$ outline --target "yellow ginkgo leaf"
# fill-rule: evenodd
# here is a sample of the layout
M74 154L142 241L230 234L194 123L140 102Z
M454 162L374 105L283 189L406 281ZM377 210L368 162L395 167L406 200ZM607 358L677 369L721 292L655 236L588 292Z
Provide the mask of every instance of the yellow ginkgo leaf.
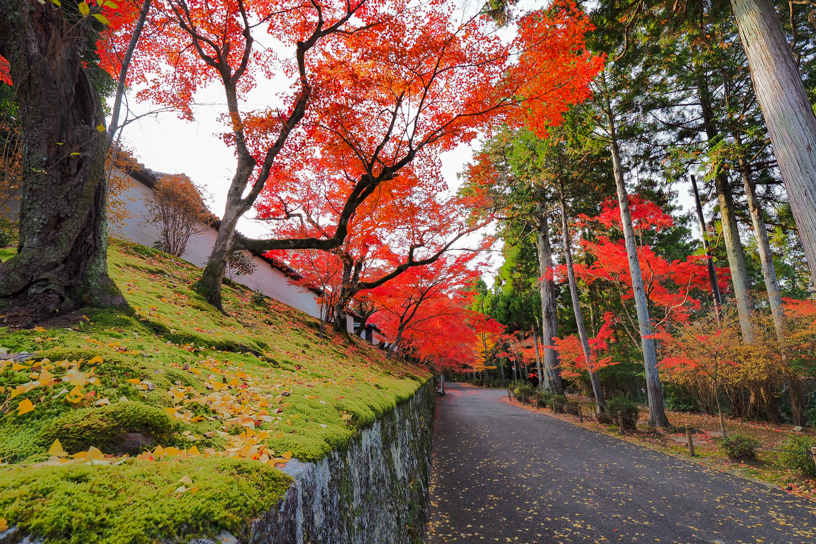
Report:
M78 6L80 12L83 16L87 16L90 12L90 9L86 1L82 1L84 2L79 3Z
M96 356L91 359L87 363L91 365L98 364L105 362L103 358L99 356Z
M180 479L177 483L190 484L192 484L192 481L190 477L186 475Z
M201 455L199 449L196 447L198 446L192 446L188 451L188 455L193 456L197 456Z
M50 456L64 457L68 455L64 450L58 438L52 445L48 453L49 457Z
M103 457L103 453L98 449L92 446L88 450L87 454L89 458L96 460L102 459Z
M27 413L31 412L35 410L33 403L28 399L23 399L18 406L18 415L23 415Z
M7 530L8 528L8 523L6 519L2 518L0 518L0 532L3 532Z

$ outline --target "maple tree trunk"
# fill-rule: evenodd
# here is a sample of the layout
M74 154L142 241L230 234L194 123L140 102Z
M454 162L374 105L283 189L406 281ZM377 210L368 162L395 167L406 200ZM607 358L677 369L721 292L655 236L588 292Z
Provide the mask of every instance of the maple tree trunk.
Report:
M668 427L669 423L665 413L662 390L660 384L655 341L651 338L652 329L643 278L638 257L637 246L621 162L614 117L608 95L604 94L610 141L610 150L621 216L622 226L632 282L633 296L635 303L643 354L649 412L648 425L656 427Z
M86 305L102 307L125 307L127 303L108 275L107 262L106 182L104 165L107 148L104 114L98 93L85 71L83 57L91 22L71 24L51 2L43 4L22 0L0 0L0 54L9 60L20 114L23 144L23 178L20 217L18 254L0 266L0 297L16 299L38 317L48 317Z
M766 123L776 159L788 194L790 203L813 280L816 279L816 153L816 119L796 64L771 0L730 0L741 41L747 56L754 88Z
M228 195L225 211L220 223L215 242L201 277L195 284L196 291L215 307L223 311L221 287L228 263L228 258L234 249L235 233L238 220L248 209L241 200L241 196L245 187L254 168L254 161L240 160Z
M586 362L592 388L596 401L598 413L606 413L604 394L597 373L592 370L592 356L578 295L577 283L574 272L571 250L566 204L562 192L560 200L561 215L562 221L563 248L573 309L576 321L576 325Z
M552 251L549 238L549 230L546 216L540 203L537 203L536 208L538 223L536 238L536 245L538 256L540 274L543 279L538 281L542 307L542 341L545 346L553 346L553 337L557 337L557 315L555 285L552 277L553 271ZM560 374L560 364L555 350L545 347L544 356L544 364L545 372L552 382L551 386L555 393L560 395L564 393L563 385Z
M784 308L766 227L756 193L755 185L747 170L747 165L741 163L742 171L742 176L755 235L772 317L782 359L784 380L788 386L792 409L794 425L806 425L806 419L804 414L805 402L801 384L799 378L790 366L785 349L785 315Z

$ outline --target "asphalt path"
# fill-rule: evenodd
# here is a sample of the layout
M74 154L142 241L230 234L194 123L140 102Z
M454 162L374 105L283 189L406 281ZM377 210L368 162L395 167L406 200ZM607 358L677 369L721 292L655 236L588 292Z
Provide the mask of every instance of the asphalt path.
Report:
M470 542L551 543L596 542L763 543L816 543L816 504L786 492L641 447L538 413L502 402L503 391L447 384L447 395L439 398L434 443L429 543Z

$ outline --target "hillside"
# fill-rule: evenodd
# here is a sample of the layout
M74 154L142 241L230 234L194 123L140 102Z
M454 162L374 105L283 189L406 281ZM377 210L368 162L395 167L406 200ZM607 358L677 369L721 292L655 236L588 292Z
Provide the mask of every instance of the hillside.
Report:
M200 270L162 252L129 243L113 242L109 252L110 272L132 306L132 313L88 309L81 318L52 329L0 330L0 348L9 354L34 353L0 361L0 528L16 526L54 542L142 542L186 540L195 535L214 535L223 529L242 534L252 518L276 504L292 480L279 470L292 458L311 462L342 446L361 428L408 397L431 376L425 370L385 358L385 353L355 338L350 342L330 332L327 339L318 339L318 321L270 299L260 299L247 288L224 286L225 315L210 307L190 288Z

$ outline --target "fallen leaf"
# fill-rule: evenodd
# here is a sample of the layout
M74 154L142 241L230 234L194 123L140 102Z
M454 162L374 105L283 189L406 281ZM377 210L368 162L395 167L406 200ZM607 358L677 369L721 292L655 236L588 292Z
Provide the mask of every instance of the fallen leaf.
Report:
M52 445L48 453L49 456L64 457L68 455L64 450L60 442L57 438Z
M27 413L31 412L35 410L33 403L28 399L23 399L18 406L18 415L23 415Z

